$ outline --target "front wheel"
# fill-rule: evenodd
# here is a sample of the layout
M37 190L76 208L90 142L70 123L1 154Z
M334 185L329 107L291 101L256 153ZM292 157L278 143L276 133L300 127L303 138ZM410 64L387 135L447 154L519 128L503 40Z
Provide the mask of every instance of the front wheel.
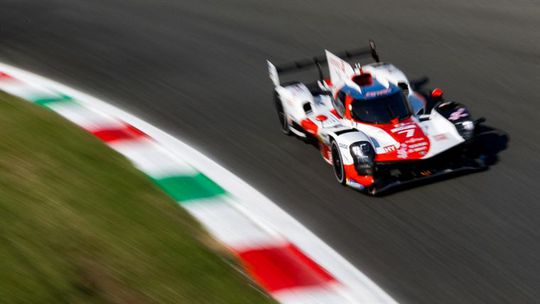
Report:
M278 93L274 91L274 102L279 121L280 122L281 130L284 134L288 135L292 134L291 133L288 120L285 111L285 109L281 100Z
M341 154L339 148L338 144L334 141L332 141L331 148L332 161L333 169L335 176L338 182L343 185L346 182L345 171Z

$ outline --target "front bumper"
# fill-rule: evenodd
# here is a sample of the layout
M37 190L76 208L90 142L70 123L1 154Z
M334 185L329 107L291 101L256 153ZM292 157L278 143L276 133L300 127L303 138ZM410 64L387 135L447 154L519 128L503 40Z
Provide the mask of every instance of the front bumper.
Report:
M364 189L371 195L378 195L394 191L410 186L423 184L462 174L475 172L484 170L488 168L485 160L485 156L477 152L473 144L468 143L453 148L429 159L410 161L388 162L377 162L374 177L375 177L373 185Z

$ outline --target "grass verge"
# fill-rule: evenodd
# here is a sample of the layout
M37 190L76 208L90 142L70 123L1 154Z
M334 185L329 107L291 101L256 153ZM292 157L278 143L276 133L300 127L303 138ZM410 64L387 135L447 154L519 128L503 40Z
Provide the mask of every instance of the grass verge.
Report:
M269 303L273 302L236 269L237 262L218 246L185 211L163 193L146 177L131 166L127 160L112 151L96 139L50 111L0 92L0 302L5 303Z

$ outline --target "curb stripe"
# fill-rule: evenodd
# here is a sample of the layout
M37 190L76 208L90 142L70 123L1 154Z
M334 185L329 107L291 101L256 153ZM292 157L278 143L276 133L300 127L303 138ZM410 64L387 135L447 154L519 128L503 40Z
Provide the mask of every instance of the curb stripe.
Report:
M195 169L185 162L176 158L156 142L148 138L143 138L136 141L118 141L109 143L109 146L130 160L131 160L134 166L154 180L177 175L193 175L197 173Z
M336 282L334 278L316 263L305 255L295 246L289 243L284 246L276 247L254 249L237 253L248 270L257 281L269 291L274 292L286 289L315 286L323 286L327 283L332 282Z
M281 303L307 304L322 303L320 304L333 303L339 304L344 303L379 303L381 302L367 300L365 301L356 301L352 299L345 300L339 295L343 293L345 288L342 286L329 284L331 285L326 288L314 287L292 288L272 293L273 297Z
M100 112L85 107L75 101L71 102L49 103L47 107L77 125L88 131L110 128L109 129L121 128L125 126L121 121L113 118Z
M95 131L91 131L94 135L103 141L108 143L119 140L132 140L137 139L142 137L146 137L146 134L131 125L128 125L123 128L119 129L103 129Z
M44 106L48 106L49 104L61 102L73 102L73 100L71 97L67 96L50 96L52 97L47 97L37 98L32 101L35 103Z
M8 79L12 79L13 78L9 75L5 73L0 71L0 79L4 80Z
M203 174L202 173L198 173L192 176L172 176L154 180L156 184L177 201L182 204L187 203L192 200L208 198L220 195L225 194L225 190Z
M232 198L225 195L213 198L197 200L192 201L188 204L183 205L193 216L200 220L208 231L218 240L222 242L233 251L239 252L255 248L276 246L276 244L286 244L285 240L276 235L271 234L263 229L247 217L236 208L231 205ZM242 230L242 234L237 232Z

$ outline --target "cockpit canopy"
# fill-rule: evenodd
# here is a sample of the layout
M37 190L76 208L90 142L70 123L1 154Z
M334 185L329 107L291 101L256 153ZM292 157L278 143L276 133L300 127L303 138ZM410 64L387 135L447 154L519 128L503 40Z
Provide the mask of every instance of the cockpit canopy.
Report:
M349 117L357 121L372 124L388 124L395 120L400 121L408 118L412 115L412 111L406 97L401 89L394 85L390 84L384 86L375 81L371 86L363 87L360 89L346 85L338 91L333 102L336 112L342 117ZM350 116L346 114L347 108L349 111Z
M351 103L351 117L356 120L367 123L376 124L387 124L394 120L401 121L410 117L412 113L404 96L401 91L397 91L388 95L383 95L373 98L365 100L366 99L353 99Z

